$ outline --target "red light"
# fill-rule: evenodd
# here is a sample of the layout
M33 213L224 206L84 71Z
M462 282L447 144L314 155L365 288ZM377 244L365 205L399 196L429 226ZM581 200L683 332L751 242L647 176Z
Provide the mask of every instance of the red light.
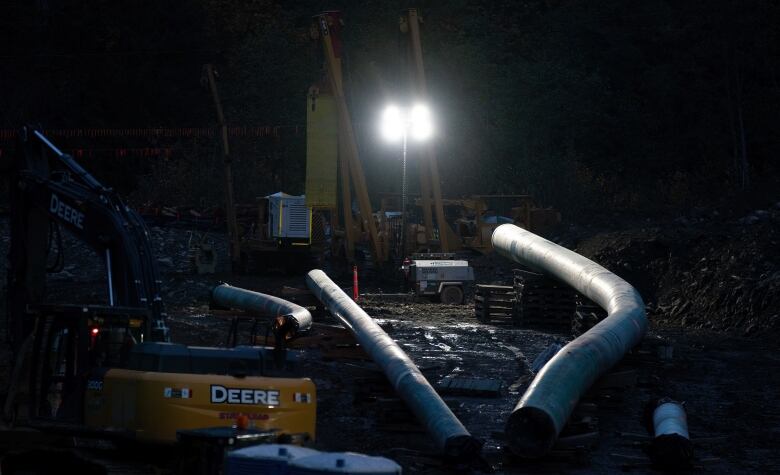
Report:
M91 331L92 335L97 335L99 333L99 329L97 328L93 328Z

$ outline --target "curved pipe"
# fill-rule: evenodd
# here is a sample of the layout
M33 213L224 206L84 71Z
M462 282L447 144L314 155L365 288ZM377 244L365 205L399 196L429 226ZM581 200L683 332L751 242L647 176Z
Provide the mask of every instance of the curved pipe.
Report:
M648 326L643 299L633 287L613 273L584 257L514 225L505 224L496 228L492 236L493 247L501 254L517 262L543 271L570 285L609 312L607 318L560 350L539 372L514 409L506 425L510 448L519 456L538 457L550 450L581 396L590 388L597 378L617 363L629 350L640 342Z
M215 287L212 291L212 299L216 304L228 308L234 308L256 312L262 315L278 319L274 324L274 328L284 328L288 339L293 337L299 333L307 331L312 327L312 317L309 311L305 308L281 298L232 286L223 283Z
M435 391L418 368L407 355L382 328L321 270L312 270L307 274L306 281L309 288L315 295L346 328L350 330L364 350L381 368L396 391L419 420L426 428L439 449L447 456L460 459L467 459L478 456L482 443L470 434Z

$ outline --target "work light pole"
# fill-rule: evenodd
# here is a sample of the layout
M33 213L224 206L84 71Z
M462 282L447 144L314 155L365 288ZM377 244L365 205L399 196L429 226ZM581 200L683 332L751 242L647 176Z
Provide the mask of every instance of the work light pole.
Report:
M400 138L402 142L402 173L401 196L401 254L405 254L406 246L406 237L407 185L406 169L407 155L407 141L410 134L412 139L418 141L428 140L432 133L431 113L425 104L416 104L407 110L392 105L387 107L383 112L380 127L382 134L388 141L397 143Z
M405 227L407 202L407 179L406 175L407 151L407 132L405 128L403 133L402 144L402 176L401 199L401 258L405 257L406 241L406 231Z

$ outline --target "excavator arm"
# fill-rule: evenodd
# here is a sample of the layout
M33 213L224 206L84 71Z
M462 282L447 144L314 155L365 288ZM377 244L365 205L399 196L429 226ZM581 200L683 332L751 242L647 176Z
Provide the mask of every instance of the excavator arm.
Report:
M5 420L50 432L85 433L111 438L130 438L137 442L170 444L185 439L209 453L223 450L222 437L234 437L234 420L245 414L257 427L244 429L247 435L265 440L308 440L316 434L316 388L310 379L285 377L294 372L294 358L270 358L267 349L253 346L233 348L206 348L167 343L168 337L158 275L146 226L138 214L125 205L114 191L103 186L71 157L55 147L40 131L29 127L20 132L17 153L11 166L11 247L9 274L9 297L14 363L3 413ZM47 247L53 242L51 226L65 228L103 258L107 284L107 304L54 304L45 302ZM296 331L310 324L310 315L303 309L285 308Z
M148 229L139 214L127 206L112 189L105 187L84 169L69 155L62 152L39 131L31 127L25 127L19 133L16 156L11 166L11 244L8 273L8 299L10 328L13 346L18 346L32 330L31 323L25 318L29 305L41 303L45 297L46 255L52 244L51 226L64 227L98 254L104 261L108 293L107 298L109 306L129 307L149 310L152 340L168 341L168 332L165 323L166 314L160 293L160 281L150 243Z

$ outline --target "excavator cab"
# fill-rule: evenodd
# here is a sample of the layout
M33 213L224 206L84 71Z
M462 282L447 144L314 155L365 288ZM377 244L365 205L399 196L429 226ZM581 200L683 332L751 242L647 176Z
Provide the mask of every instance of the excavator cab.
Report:
M104 372L109 368L126 366L135 343L142 341L149 334L148 313L144 309L87 305L62 305L43 304L28 306L29 313L27 317L33 321L33 334L30 363L28 416L32 425L69 424L82 424L84 416L83 399L91 376L96 372Z
M170 343L165 310L160 291L161 283L145 223L112 189L106 188L73 159L50 142L41 131L28 126L20 131L17 155L11 168L11 244L8 273L8 310L11 347L15 353L5 416L34 427L125 438L158 444L176 444L180 433L212 428L229 429L239 420L248 420L252 430L305 441L315 438L316 390L311 379L292 377L290 357L280 361L265 347L199 348ZM102 258L106 276L107 304L54 304L46 300L47 256L62 226Z

